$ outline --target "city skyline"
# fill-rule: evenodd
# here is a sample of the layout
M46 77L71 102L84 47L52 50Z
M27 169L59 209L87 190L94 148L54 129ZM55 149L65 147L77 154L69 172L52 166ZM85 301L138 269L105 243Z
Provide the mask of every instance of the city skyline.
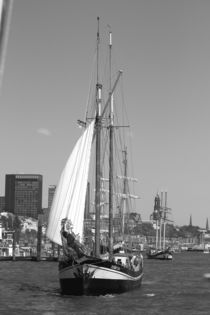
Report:
M111 27L113 34L113 47L119 68L123 70L123 79L125 99L128 106L129 119L132 126L133 148L133 162L136 176L139 180L136 190L140 196L137 210L145 221L152 214L156 192L168 191L168 205L172 210L171 219L178 225L188 224L191 214L193 224L204 227L209 213L210 155L209 139L210 135L209 119L210 111L209 101L210 69L210 22L209 17L210 3L203 0L168 1L164 0L146 1L89 0L85 1L45 0L15 0L13 5L0 99L1 116L0 125L1 161L0 166L0 195L4 195L5 174L32 173L43 174L43 207L47 207L47 193L49 185L56 185L62 170L74 144L81 131L78 127L75 132L76 120L84 117L96 37L97 25L96 18L100 16L102 37Z
M56 185L51 184L47 187L47 207L44 207L43 204L43 199L46 199L46 196L43 196L43 193L42 196L42 210L46 210L47 209L49 210L52 204L53 198L54 192L55 194ZM31 174L6 174L5 177L12 176L16 177L17 176L31 176L29 177L38 176L42 176L41 174L37 175L38 174L33 174L29 173ZM194 224L192 214L190 214L189 217L189 221L182 224L182 225L187 226L200 226L195 223ZM161 194L165 192L162 192L159 194L161 195L157 194L154 199L154 202L158 195L161 200L162 197L162 203L160 204L160 208L161 206L164 210L165 204L164 204L166 196L161 196L163 195ZM143 222L147 222L152 221L152 214L155 209L155 204L149 219L144 220L143 218L142 221ZM205 226L206 230L209 230L208 225L208 216L205 220L205 224L201 225L201 228ZM6 182L5 185L5 194L0 196L0 198L5 198L6 196ZM170 224L179 225L175 223L177 222L171 222L169 219L168 223ZM170 211L170 207L168 212L167 210L168 214ZM93 207L91 213L94 210ZM1 214L1 210L0 208L0 212ZM153 217L153 221L155 220ZM164 193L167 194L167 192ZM115 213L116 215L118 214L116 213ZM5 200L4 203L5 205Z

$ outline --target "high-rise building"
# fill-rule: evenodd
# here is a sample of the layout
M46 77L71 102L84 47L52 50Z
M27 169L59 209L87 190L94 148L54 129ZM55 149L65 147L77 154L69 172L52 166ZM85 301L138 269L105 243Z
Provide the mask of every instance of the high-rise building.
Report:
M4 196L0 196L0 213L5 211L5 197Z
M54 185L50 185L48 189L48 209L50 210L52 203L54 195L56 188L56 186Z
M5 184L5 211L10 212L16 215L28 217L38 218L38 214L41 213L42 205L42 175L30 174L10 174L6 175Z
M54 185L50 185L48 188L48 207L43 209L43 217L44 223L47 223L48 222L49 214L51 207L54 195L56 188L56 186Z

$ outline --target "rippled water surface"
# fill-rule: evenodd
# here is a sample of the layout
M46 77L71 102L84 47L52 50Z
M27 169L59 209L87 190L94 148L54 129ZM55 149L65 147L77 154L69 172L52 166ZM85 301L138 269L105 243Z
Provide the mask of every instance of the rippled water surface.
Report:
M81 297L61 296L59 291L58 272L58 266L56 262L22 262L18 261L14 262L0 262L0 315L27 314L31 315L40 314L46 315L65 314L85 315L106 314L120 314L124 315L129 314L135 315L140 314L176 314L191 315L210 314L210 281L205 280L203 275L210 272L210 254L196 253L187 252L174 254L174 261L170 261L144 260L144 277L141 288L137 290L119 295L111 295L95 297Z

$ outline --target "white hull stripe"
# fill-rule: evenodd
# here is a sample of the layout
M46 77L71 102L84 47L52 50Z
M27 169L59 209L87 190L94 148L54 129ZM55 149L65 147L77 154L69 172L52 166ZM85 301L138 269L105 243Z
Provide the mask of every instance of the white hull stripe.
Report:
M102 278L106 279L117 280L123 280L138 281L143 276L142 272L138 277L134 277L120 271L114 269L102 267L97 266L89 264L85 264L83 265L76 265L64 268L65 269L60 270L60 279L71 278L75 278L74 274L78 269L82 271L89 272L93 273L93 278L98 279L102 279Z

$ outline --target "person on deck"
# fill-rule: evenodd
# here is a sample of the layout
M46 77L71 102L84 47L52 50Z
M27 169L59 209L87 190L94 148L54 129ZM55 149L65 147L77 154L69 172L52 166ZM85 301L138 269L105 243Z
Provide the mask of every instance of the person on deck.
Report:
M85 256L86 256L85 251L85 250L81 244L76 240L76 236L73 231L73 227L71 221L66 218L62 220L61 225L61 236L63 245L63 249L65 256L70 257L72 257L74 260L79 259Z

